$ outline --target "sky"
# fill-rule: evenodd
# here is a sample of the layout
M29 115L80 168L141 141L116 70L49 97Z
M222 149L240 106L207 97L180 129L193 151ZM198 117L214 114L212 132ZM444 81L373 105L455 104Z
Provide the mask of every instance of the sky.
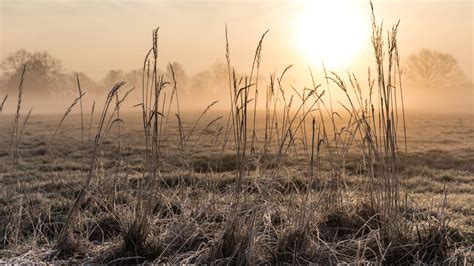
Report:
M31 51L46 50L62 61L65 70L83 72L97 79L101 77L110 69L130 70L140 68L145 53L151 45L151 30L160 25L159 37L160 61L163 66L170 61L179 61L189 73L195 73L225 59L225 42L224 27L228 25L232 60L235 66L243 72L250 68L255 48L261 35L266 29L270 30L264 42L262 65L262 71L283 70L288 64L295 64L296 69L321 68L321 62L329 62L329 67L336 70L367 71L367 56L371 56L370 35L370 10L368 1L282 1L251 1L247 0L195 1L176 0L172 1L100 1L90 0L76 1L54 0L0 0L0 58L3 59L11 53L21 48ZM399 45L403 57L422 48L433 49L452 54L468 77L473 78L473 13L473 1L447 0L430 1L426 0L379 0L374 3L379 22L383 19L386 29L400 18ZM341 54L333 49L349 52L331 64L332 55ZM320 58L310 51L318 50L328 58Z

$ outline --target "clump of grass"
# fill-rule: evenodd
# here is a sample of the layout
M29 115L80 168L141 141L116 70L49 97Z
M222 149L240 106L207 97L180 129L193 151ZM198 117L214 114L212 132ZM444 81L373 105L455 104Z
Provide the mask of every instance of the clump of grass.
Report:
M163 120L160 118L164 115L160 108L162 103L162 109L164 109L165 104L160 101L162 92L166 84L158 72L157 66L158 54L158 33L159 27L152 32L152 47L145 56L143 69L142 86L142 116L145 144L145 164L143 174L143 183L139 183L136 201L131 219L122 223L125 225L123 239L122 252L134 256L140 256L146 253L145 248L147 244L154 204L152 195L156 192L157 186L157 181L160 177L161 157L160 147L161 143Z
M108 111L111 103L117 92L126 82L119 82L111 89L106 98L103 110L99 122L97 131L94 142L94 146L90 164L88 172L84 179L84 183L70 210L66 220L57 239L56 247L60 250L67 253L73 251L77 246L77 242L74 238L73 231L76 217L80 207L83 203L92 180L96 173L99 155L101 146L110 128L117 120L113 120L115 110L108 118ZM72 106L77 103L78 97L75 101ZM69 112L66 111L66 115L62 117L64 118Z

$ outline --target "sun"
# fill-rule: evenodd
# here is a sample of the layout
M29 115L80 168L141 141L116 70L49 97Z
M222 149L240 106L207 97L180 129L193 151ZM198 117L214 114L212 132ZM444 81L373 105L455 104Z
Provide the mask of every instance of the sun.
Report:
M294 29L295 35L294 39L296 48L306 63L311 65L324 63L328 68L343 68L349 66L362 51L370 39L369 30L370 26L368 18L363 14L360 8L354 1L344 0L318 0L302 4L302 10L294 21Z

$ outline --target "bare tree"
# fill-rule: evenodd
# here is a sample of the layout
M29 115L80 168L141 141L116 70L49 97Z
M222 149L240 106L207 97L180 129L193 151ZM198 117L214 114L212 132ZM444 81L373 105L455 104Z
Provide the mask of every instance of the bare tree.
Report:
M457 89L468 86L470 84L454 57L450 54L426 49L421 49L421 50L409 56L406 63L404 74L408 82L414 86L424 89L434 90Z
M189 94L194 96L205 95L215 95L223 91L223 89L227 84L227 78L228 72L225 64L217 62L209 66L209 69L199 72L192 76L189 82Z
M101 81L101 85L105 88L109 88L113 86L119 80L123 80L124 78L124 71L122 70L115 70L111 69L113 70L109 70L105 76Z
M23 65L28 64L28 71L26 75L27 79L28 87L32 88L31 93L41 95L45 93L51 93L51 90L58 77L62 72L61 62L45 51L41 52L31 52L21 49L11 54L1 62L0 67L2 71L2 89L7 93L11 94L17 91L16 90L18 81L22 72Z
M60 61L49 54L48 52L44 51L29 52L23 49L21 49L9 55L0 65L0 67L4 74L9 75L13 75L22 71L22 68L25 63L27 63L29 67L28 71L30 76L38 75L47 76L52 76L56 75L60 73L62 69Z

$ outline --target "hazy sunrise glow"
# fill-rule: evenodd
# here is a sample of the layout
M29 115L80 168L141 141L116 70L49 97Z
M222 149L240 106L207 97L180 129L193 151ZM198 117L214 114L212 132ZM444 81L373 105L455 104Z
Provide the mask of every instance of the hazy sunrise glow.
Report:
M317 65L322 63L331 68L342 68L350 66L356 58L369 43L370 35L369 18L365 16L367 12L361 12L360 5L348 0L338 0L334 1L316 1L303 4L302 11L294 17L294 43L295 47L307 63Z

